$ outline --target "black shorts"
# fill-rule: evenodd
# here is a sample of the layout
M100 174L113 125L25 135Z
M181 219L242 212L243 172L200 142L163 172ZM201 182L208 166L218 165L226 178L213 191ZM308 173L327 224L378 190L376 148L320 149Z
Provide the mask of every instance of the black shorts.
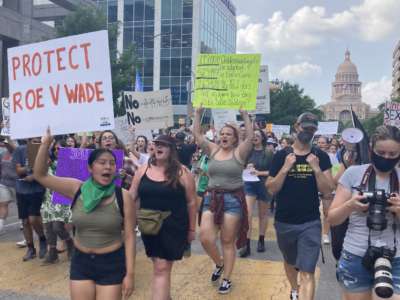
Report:
M70 270L70 280L90 280L94 282L98 285L121 285L126 273L125 248L121 246L121 248L112 252L104 254L89 254L82 252L75 248L71 261Z
M16 194L19 220L20 218L21 220L28 219L29 216L41 216L40 210L41 208L42 203L44 199L44 192L37 192L39 193L26 194L22 194L18 193Z

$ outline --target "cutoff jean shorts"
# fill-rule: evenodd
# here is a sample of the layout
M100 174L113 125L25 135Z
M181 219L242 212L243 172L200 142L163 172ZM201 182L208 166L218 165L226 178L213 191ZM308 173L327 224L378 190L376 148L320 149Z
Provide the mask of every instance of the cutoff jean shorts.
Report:
M234 194L230 193L224 193L224 213L235 215L242 216L242 211L240 201ZM206 193L204 196L203 204L202 209L203 212L209 210L210 210L210 204L211 198L210 194Z

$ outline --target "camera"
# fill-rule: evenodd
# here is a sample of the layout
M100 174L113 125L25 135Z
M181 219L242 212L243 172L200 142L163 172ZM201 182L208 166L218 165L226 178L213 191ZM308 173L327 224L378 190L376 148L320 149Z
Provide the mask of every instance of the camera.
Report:
M367 197L360 201L365 204L369 203L368 213L367 220L367 227L372 230L381 231L385 230L387 227L386 208L391 205L388 201L391 195L387 193L383 189L379 189L372 191L364 191L357 189L360 193L360 195Z
M384 298L390 298L393 294L392 263L391 265L393 259L395 255L395 250L390 249L386 247L381 247L369 246L362 260L363 266L368 270L374 272L374 288L375 292L379 297Z

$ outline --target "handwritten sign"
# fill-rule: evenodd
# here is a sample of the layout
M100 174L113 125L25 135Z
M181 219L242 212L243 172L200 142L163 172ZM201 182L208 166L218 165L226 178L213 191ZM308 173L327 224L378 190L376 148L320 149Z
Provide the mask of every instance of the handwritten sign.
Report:
M290 133L290 125L281 125L273 124L272 127L272 131L279 140L283 135L289 135Z
M256 100L256 108L254 111L250 111L249 113L254 114L265 114L270 113L270 94L269 81L268 66L264 65L260 67L259 81L258 84L258 92Z
M3 127L1 130L1 135L6 136L10 136L10 112L9 99L7 98L1 98L2 112L2 119Z
M384 118L384 125L388 125L395 126L399 128L400 128L400 103L394 102L389 102L389 101L385 103Z
M124 92L123 96L127 114L128 125L133 125L137 129L159 129L173 126L173 113L171 93L169 89L164 90L149 92Z
M233 109L238 109L242 107L247 110L252 110L256 109L256 102L260 69L261 54L200 54L196 70L195 91L193 104L196 108L201 104L205 107L210 108Z
M319 135L333 135L337 134L339 125L338 121L333 121L331 122L318 122L318 131L314 134Z
M70 177L78 179L84 181L88 179L90 175L88 168L88 159L90 154L93 150L92 149L74 148L61 148L58 153L58 160L56 172L56 176L65 177ZM71 205L71 199L65 197L55 192L53 195L53 204ZM117 173L123 166L123 162L124 154L122 150L114 150L113 152L116 157L116 161ZM116 179L116 184L121 185L120 179Z
M146 137L149 141L153 140L153 138L152 131L147 129L142 130L138 129L135 129L134 135L129 129L128 119L124 116L122 117L118 117L114 119L115 123L115 127L113 131L118 137L125 145L129 145L129 143L133 142L134 137L137 137L141 135L146 136Z
M218 131L219 131L228 123L236 123L236 119L237 111L235 110L216 109L212 109L212 115L214 123L214 128Z
M65 134L73 132L92 131L100 131L114 128L114 122L110 64L108 44L108 34L105 30L41 42L8 49L8 67L10 95L10 122L11 136L15 139L34 137L43 135L47 127L50 126L53 134Z

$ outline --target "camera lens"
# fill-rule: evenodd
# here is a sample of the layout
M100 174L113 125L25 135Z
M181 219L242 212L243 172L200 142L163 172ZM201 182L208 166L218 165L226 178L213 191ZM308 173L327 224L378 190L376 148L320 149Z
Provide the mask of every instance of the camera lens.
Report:
M367 227L373 230L382 231L387 228L387 222L386 215L385 206L380 204L374 203L370 203L370 207L368 216L367 217Z
M393 283L391 269L392 269L391 262L386 258L382 257L375 260L374 277L374 288L375 292L379 297L384 298L390 298L393 294Z

